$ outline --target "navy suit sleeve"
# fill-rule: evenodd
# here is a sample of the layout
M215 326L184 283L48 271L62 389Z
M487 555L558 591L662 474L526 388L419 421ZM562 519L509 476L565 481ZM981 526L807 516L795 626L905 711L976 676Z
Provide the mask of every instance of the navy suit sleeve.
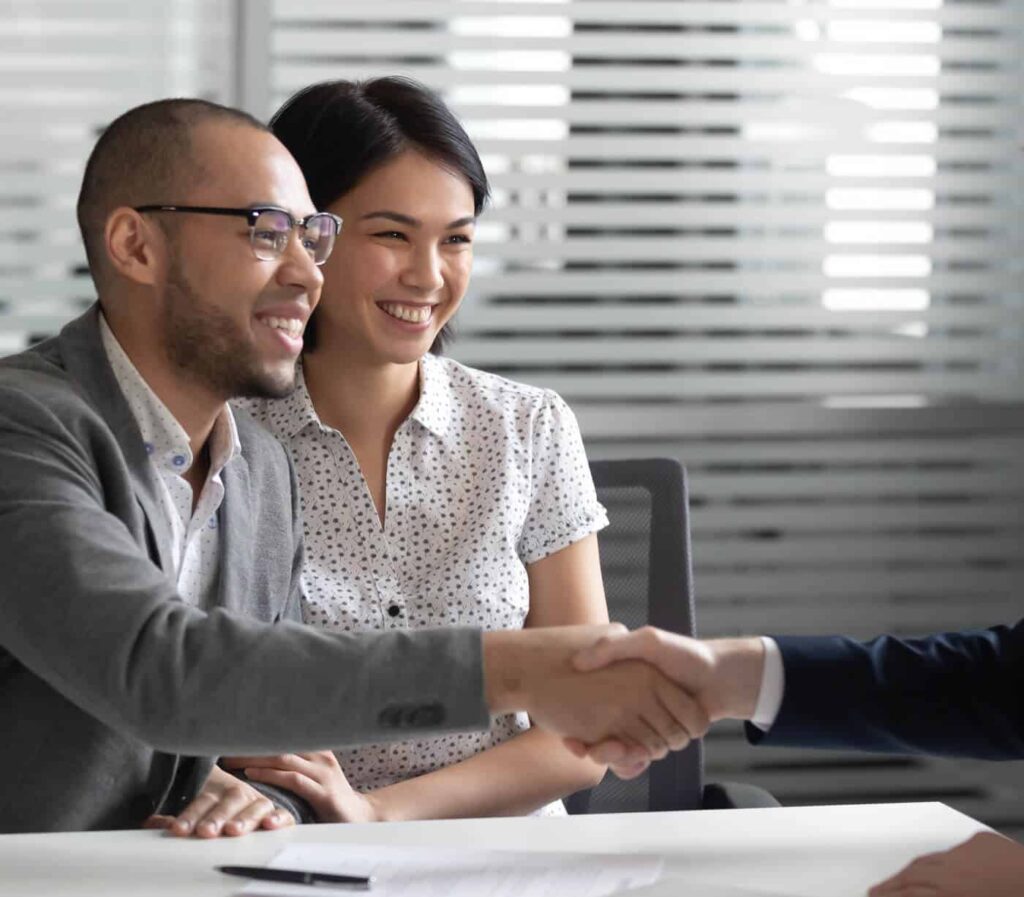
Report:
M841 637L775 637L782 655L785 673L784 697L776 721L766 734L748 724L747 733L750 741L767 745L845 748L898 753L922 753L995 759L1024 759L1024 619L1015 625L907 640L886 636L864 643Z

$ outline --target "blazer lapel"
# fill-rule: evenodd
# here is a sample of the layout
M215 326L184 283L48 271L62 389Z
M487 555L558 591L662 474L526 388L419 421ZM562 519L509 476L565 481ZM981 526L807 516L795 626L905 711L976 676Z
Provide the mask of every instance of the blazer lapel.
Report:
M148 552L168 577L175 578L170 527L160 499L158 475L149 460L139 428L109 364L99 329L99 307L97 302L84 314L64 327L57 338L63 364L70 377L109 426L123 454L135 494L147 524ZM182 760L177 755L153 750L145 793L139 794L140 808L146 814L162 810L173 790ZM170 812L179 812L181 808L176 806Z
M254 559L253 498L251 494L248 466L244 454L235 457L222 469L221 476L224 486L224 496L219 513L221 518L219 556L221 606L234 611L246 612L251 598L251 574Z
M173 575L174 566L171 548L171 532L161 503L157 475L146 453L141 433L110 366L99 331L99 306L95 303L86 313L65 326L57 338L65 368L73 380L110 427L123 453L136 496L145 516L152 538L151 554L168 575Z

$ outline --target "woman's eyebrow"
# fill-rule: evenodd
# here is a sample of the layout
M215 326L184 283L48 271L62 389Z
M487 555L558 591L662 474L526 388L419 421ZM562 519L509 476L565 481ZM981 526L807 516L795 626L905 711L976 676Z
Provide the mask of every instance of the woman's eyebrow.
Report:
M360 220L365 220L375 218L382 218L390 220L412 227L419 227L421 223L418 219L397 212L385 210L378 210L362 215Z
M390 220L415 228L421 227L422 223L419 219L398 212L386 210L377 210L361 216L360 220L364 220L376 218L381 218ZM476 220L475 216L470 215L455 220L446 225L446 229L453 229L473 224Z

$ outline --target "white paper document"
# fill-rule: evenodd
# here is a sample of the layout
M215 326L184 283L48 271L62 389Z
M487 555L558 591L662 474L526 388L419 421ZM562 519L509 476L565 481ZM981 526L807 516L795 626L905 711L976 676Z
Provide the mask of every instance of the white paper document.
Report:
M768 891L746 887L703 882L698 879L677 877L662 878L655 884L621 892L614 897L786 897L786 895L777 891Z
M271 860L269 867L374 877L371 891L250 881L239 894L251 897L348 897L362 892L371 897L608 897L624 890L654 883L660 876L664 862L660 857L610 854L546 853L381 845L314 843L288 845Z

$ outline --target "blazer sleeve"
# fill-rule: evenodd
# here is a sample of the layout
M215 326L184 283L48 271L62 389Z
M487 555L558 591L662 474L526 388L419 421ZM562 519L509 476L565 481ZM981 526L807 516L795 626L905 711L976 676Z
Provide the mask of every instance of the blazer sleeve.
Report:
M290 621L263 623L219 609L207 613L180 600L174 586L135 539L126 524L106 508L103 476L125 483L124 461L104 426L83 409L74 414L8 380L0 380L0 554L4 571L0 584L0 661L6 653L90 716L161 751L193 755L261 753L328 748L356 742L407 738L425 732L484 729L490 721L484 699L480 632L469 628L352 635L331 633Z
M785 670L785 691L774 725L765 733L748 724L748 739L766 745L810 746L901 753L923 753L991 759L1024 759L1024 619L1015 625L910 639L885 636L863 643L843 637L774 637L779 646Z

